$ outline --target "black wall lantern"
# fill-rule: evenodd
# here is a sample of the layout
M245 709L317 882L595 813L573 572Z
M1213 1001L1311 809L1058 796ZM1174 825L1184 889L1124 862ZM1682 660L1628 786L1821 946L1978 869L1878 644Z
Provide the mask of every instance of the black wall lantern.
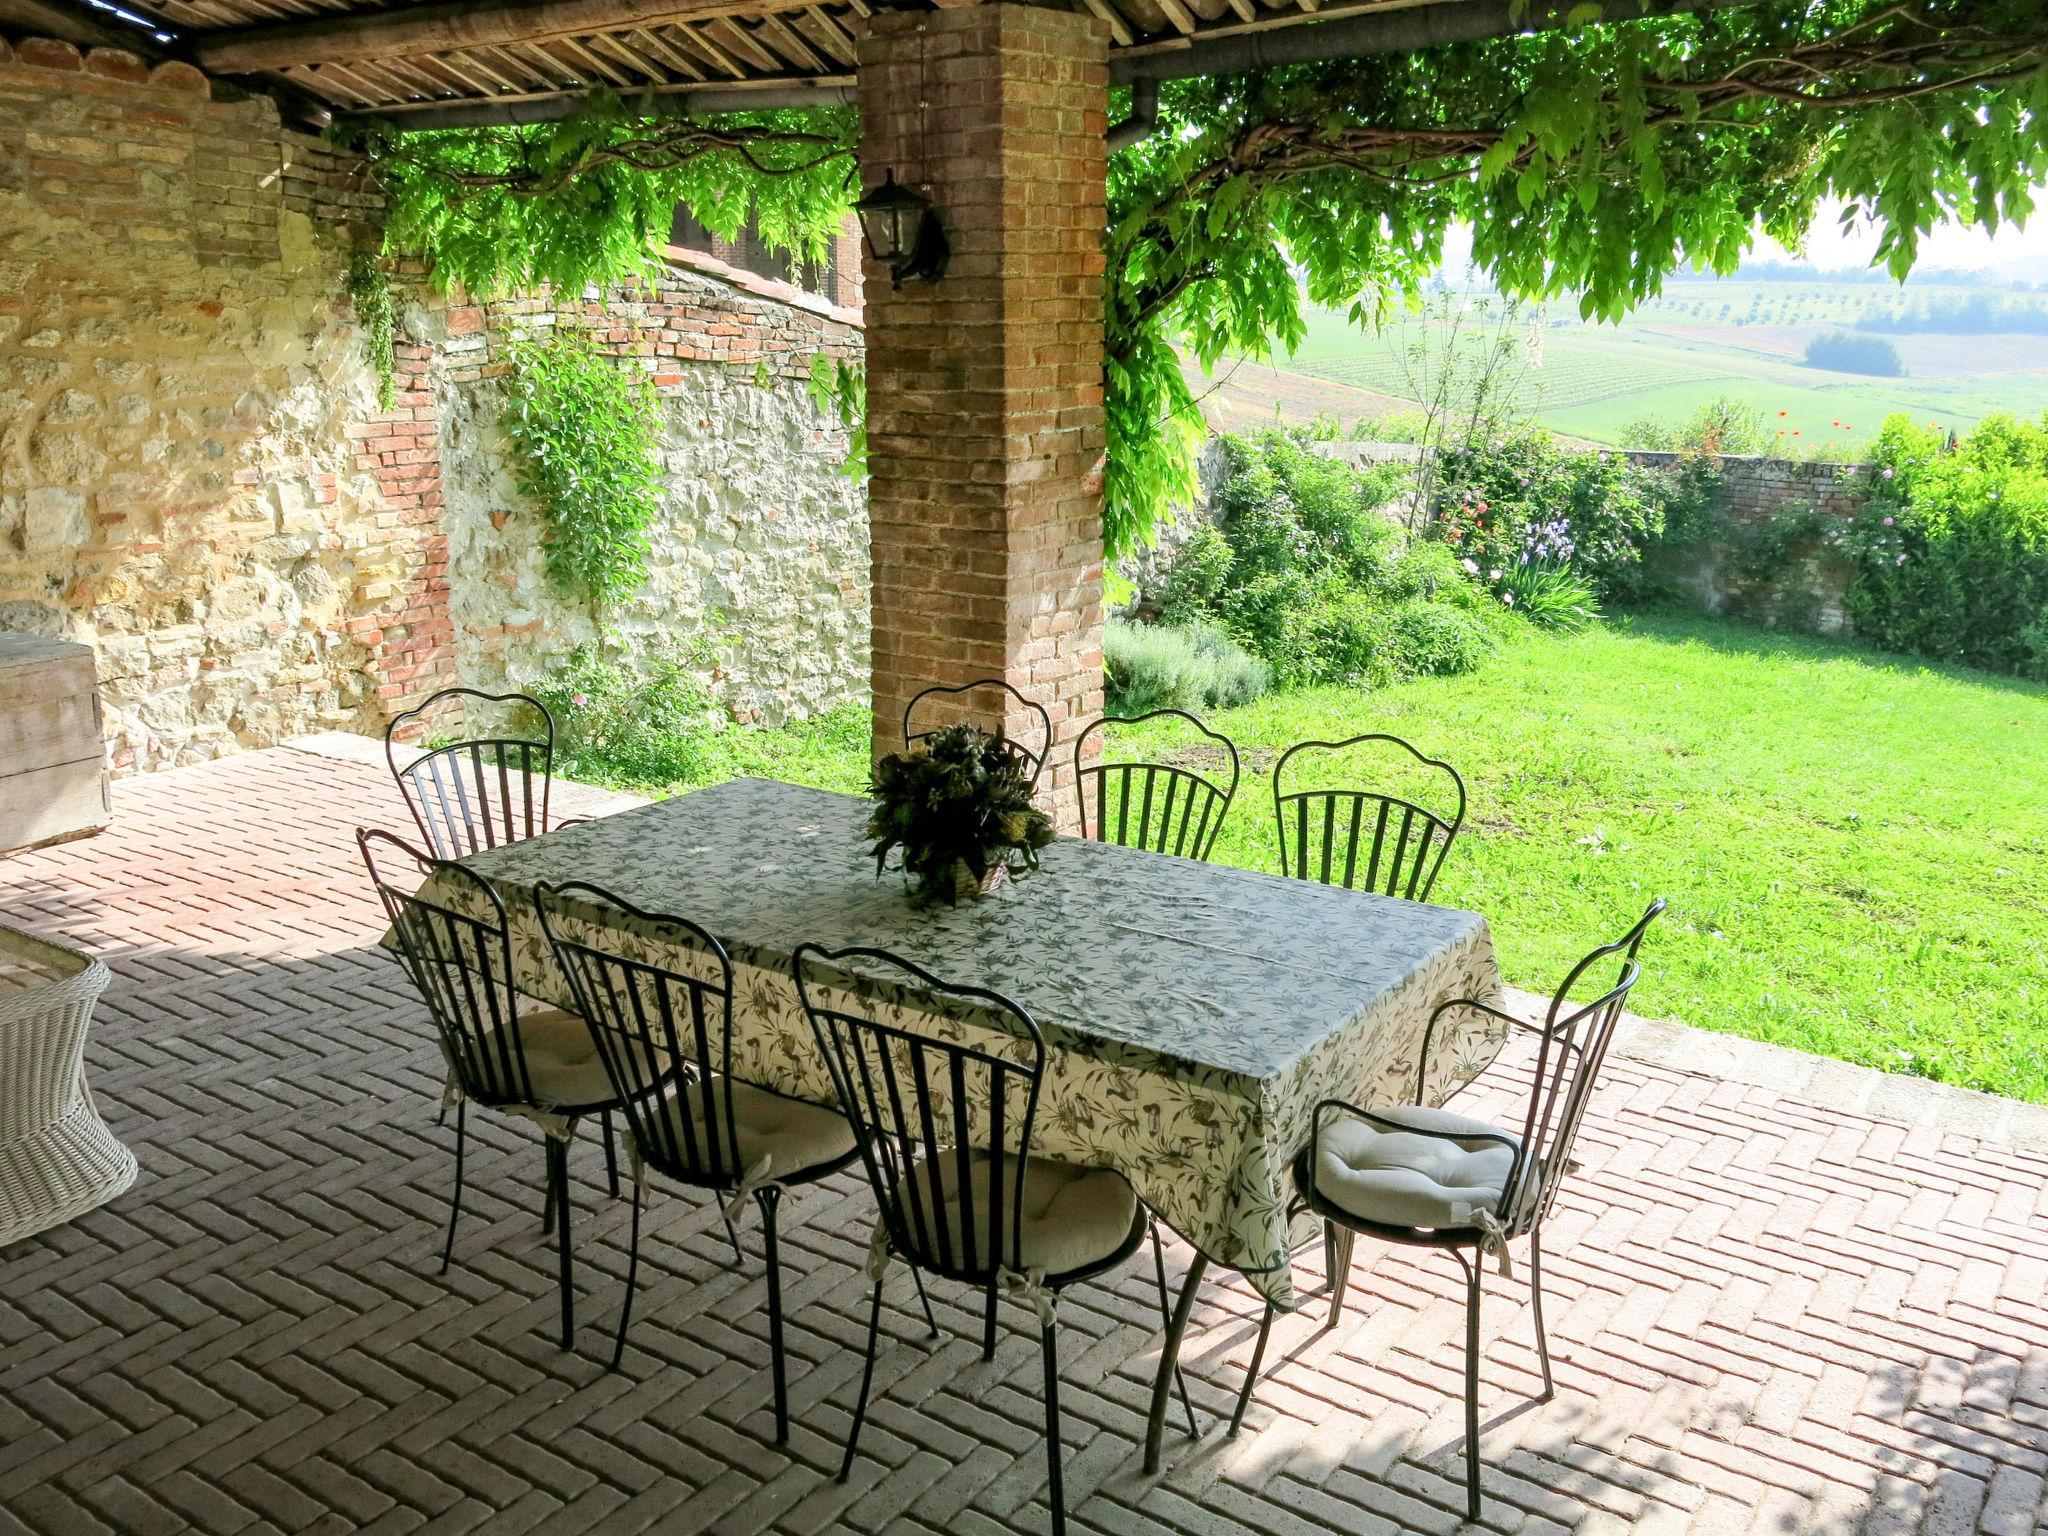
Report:
M929 200L911 188L898 184L891 169L881 186L863 195L854 206L872 257L889 266L893 288L900 288L906 278L938 279L944 273L951 249Z

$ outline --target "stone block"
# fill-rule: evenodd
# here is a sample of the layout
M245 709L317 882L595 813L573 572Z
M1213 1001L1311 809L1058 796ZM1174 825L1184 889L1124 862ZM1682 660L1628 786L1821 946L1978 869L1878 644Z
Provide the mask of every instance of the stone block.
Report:
M27 554L56 554L82 550L91 542L93 529L87 497L79 491L56 487L43 486L29 489L24 496L23 547Z

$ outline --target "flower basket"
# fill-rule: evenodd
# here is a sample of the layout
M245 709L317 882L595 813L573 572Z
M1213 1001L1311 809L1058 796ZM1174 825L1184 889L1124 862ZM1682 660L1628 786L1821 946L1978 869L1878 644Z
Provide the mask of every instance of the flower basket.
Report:
M94 1002L111 980L106 968L90 957L0 924L0 1247L77 1217L124 1192L137 1176L137 1161L101 1122L83 1074L83 1049Z
M892 852L901 849L903 867L918 904L978 899L995 892L1012 876L1036 867L1038 851L1053 839L1051 822L1031 804L1031 778L1000 737L964 724L932 732L921 750L885 756L875 767L870 788L875 802L868 827L879 876Z

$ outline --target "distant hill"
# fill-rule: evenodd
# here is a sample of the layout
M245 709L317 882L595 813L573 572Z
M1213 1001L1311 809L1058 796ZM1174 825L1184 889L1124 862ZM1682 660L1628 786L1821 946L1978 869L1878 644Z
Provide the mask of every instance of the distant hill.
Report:
M1516 408L1560 433L1617 445L1631 422L1678 422L1718 395L1733 395L1755 405L1777 424L1782 450L1805 457L1854 458L1895 410L1961 432L1997 410L2035 417L2048 410L2048 342L2015 326L1982 334L1887 331L1906 376L1881 378L1808 366L1802 359L1814 338L1896 314L1905 303L1945 310L1985 301L2048 309L2048 297L1974 273L1968 285L1871 283L1749 278L1677 280L1618 325L1584 323L1569 299L1544 306L1536 313L1535 355L1512 381ZM1337 312L1315 312L1300 351L1269 369L1241 365L1210 414L1233 425L1332 416L1342 421L1415 409L1414 357L1441 343L1421 321L1401 322L1368 336Z

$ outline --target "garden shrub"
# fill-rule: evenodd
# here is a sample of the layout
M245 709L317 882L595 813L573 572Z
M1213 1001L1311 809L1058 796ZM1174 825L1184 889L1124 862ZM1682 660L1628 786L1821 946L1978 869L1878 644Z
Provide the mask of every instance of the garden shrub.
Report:
M556 725L556 770L566 775L643 785L700 782L712 774L719 760L716 739L730 723L700 673L710 662L707 643L690 646L671 644L653 647L633 657L590 646L579 647L569 661L529 689L548 709Z
M1941 431L1896 414L1886 422L1871 452L1871 501L1847 524L1839 541L1858 563L1844 603L1859 634L1886 648L2039 678L2048 678L2048 416L2032 424L2005 415L1990 416L1953 446Z
M1224 631L1212 624L1142 625L1111 619L1104 628L1106 710L1111 713L1130 717L1165 707L1196 711L1235 707L1250 702L1267 692L1272 682L1271 668L1236 645Z
M1396 681L1426 676L1461 674L1475 669L1495 644L1496 631L1486 612L1423 601L1403 604L1392 613L1387 660Z
M1216 624L1270 667L1277 680L1290 686L1355 680L1375 684L1438 670L1465 670L1493 636L1490 619L1474 616L1489 600L1468 582L1455 554L1440 544L1406 545L1402 531L1380 510L1396 498L1408 473L1404 466L1356 467L1309 451L1314 432L1272 432L1253 438L1226 437L1213 526L1201 527L1176 554L1164 575L1158 604L1162 625ZM1408 609L1435 607L1451 615L1442 625L1415 618Z

